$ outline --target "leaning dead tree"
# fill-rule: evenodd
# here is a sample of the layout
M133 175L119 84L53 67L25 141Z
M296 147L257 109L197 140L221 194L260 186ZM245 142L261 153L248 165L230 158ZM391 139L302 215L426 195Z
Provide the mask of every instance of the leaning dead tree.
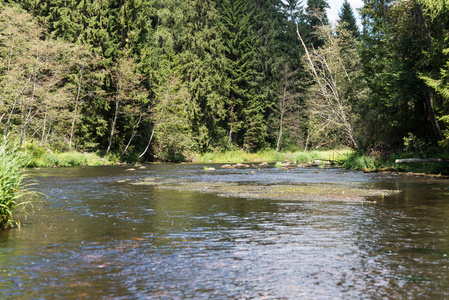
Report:
M340 47L337 38L329 32L331 29L325 26L321 26L321 34L325 40L325 45L317 49L313 48L309 49L301 36L297 25L297 35L305 51L305 57L308 68L313 78L314 82L309 91L310 92L308 106L312 125L315 129L310 135L320 135L332 139L329 135L333 132L338 135L340 142L354 149L358 147L350 117L351 107L340 86L342 82L346 82L346 86L350 86L351 79L340 56Z
M407 159L397 159L396 158L395 163L406 163L423 162L449 162L449 159L437 158L428 158L424 159L416 158L411 158Z

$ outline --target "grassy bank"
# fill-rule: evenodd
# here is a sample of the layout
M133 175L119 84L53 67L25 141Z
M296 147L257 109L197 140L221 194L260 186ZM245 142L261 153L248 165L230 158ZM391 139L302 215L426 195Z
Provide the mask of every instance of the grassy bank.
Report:
M448 154L444 151L430 151L426 152L418 151L407 151L399 150L385 158L368 156L363 153L357 152L353 152L348 158L342 167L349 169L360 170L368 169L370 171L394 170L402 172L412 173L416 173L449 175L449 162L422 162L400 163L395 163L396 159L417 158L421 159L432 158L442 158L447 160L449 159Z
M410 152L398 151L385 160L381 159L377 159L377 168L400 168L403 172L417 173L434 174L449 175L449 162L422 162L402 163L396 164L395 161L396 159L417 158L423 159L430 158L438 158L449 159L448 153L444 151L438 152L431 152L427 153L417 152Z
M287 152L281 152L277 153L273 150L266 150L255 153L249 153L240 150L219 152L221 151L202 154L196 154L194 157L194 162L199 163L237 163L260 162L268 162L272 163L281 162L290 162L300 164L313 162L314 160L331 161L336 161L341 163L343 168L355 170L363 170L367 169L374 170L380 170L384 169L395 170L400 170L404 172L449 175L449 163L425 163L421 162L413 163L396 164L395 160L399 158L422 158L433 157L448 158L446 152L438 153L431 153L423 154L422 152L406 151L399 151L386 158L366 156L366 154L348 149L340 149L338 150L331 150Z
M24 155L26 158L26 167L57 167L80 166L91 166L108 165L112 164L117 160L110 156L101 156L96 153L89 153L73 152L75 151L68 152L56 153L44 151L39 151L41 152Z
M196 154L193 162L200 163L227 163L260 162L283 162L304 163L311 162L315 160L329 160L342 162L342 163L346 162L353 152L352 150L346 149L339 150L308 151L308 152L301 151L293 152L277 152L274 150L265 150L254 153L249 153L242 150L209 152L210 153Z
M400 169L407 172L437 174L449 174L449 163L418 163L396 164L394 159L401 158L422 158L433 157L448 158L449 154L444 152L438 153L426 153L414 151L398 151L392 154L388 158L374 157L368 156L361 152L354 151L350 149L316 150L316 151L277 152L274 150L269 149L251 153L242 150L220 151L203 153L199 153L192 155L192 163L199 163L209 164L218 163L239 163L262 162L279 163L289 162L299 164L311 163L316 160L337 162L345 168L354 170L375 169ZM22 161L26 167L52 167L87 166L110 165L121 161L120 157L112 154L108 155L102 155L99 153L73 152L53 152L46 148L41 147L37 149L27 149L26 153L22 149L22 154L26 159Z
M8 151L5 147L1 147L0 150L0 229L20 226L20 219L27 216L27 213L32 210L32 200L39 195L30 189L30 185L24 183L25 176L23 172L23 166L25 162L24 157L19 153L12 151Z

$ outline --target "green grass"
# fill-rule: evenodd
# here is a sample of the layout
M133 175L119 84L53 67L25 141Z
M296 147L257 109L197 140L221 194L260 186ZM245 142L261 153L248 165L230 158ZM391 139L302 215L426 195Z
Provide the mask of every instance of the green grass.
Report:
M25 176L23 172L24 158L18 152L10 151L4 147L0 147L0 229L10 228L11 227L20 226L20 218L27 216L29 210L33 208L31 200L39 194L30 189L30 185L24 184Z
M51 167L55 166L57 167L80 166L93 166L109 164L113 163L108 157L104 158L101 157L95 153L83 153L77 152L71 151L73 152L53 153L46 152L39 155L32 155L28 157L28 163L25 165L28 167Z
M242 150L233 150L231 151L223 151L209 152L201 154L196 154L193 162L202 163L230 163L247 162L268 161L272 161L272 157L275 151L268 150L264 151L260 151L256 153L249 153Z
M372 157L367 156L356 152L355 152L348 156L348 157L346 161L343 166L344 168L358 170L369 169L373 169L377 168L381 166L381 162Z
M254 153L249 153L242 150L224 151L210 152L202 154L196 154L195 157L194 162L199 163L227 163L260 162L264 161L269 162L286 162L303 163L310 162L314 160L330 160L346 162L353 152L354 151L347 149L341 150L308 151L306 152L302 151L292 152L280 152L276 153L275 150L264 150Z

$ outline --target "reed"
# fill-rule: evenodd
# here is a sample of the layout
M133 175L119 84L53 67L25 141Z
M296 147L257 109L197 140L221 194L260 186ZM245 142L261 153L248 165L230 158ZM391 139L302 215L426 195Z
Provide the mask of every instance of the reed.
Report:
M4 146L0 148L0 229L10 228L11 227L20 227L20 218L26 218L29 212L33 207L32 201L34 197L39 196L36 192L31 190L31 184L24 184L25 175L23 171L24 160L22 156L16 152L8 150Z

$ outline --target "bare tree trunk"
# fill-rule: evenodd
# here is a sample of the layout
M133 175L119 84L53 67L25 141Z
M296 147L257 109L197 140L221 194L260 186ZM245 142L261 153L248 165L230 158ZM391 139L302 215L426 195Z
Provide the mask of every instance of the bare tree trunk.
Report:
M23 112L25 111L26 106L24 102L22 102L22 121L21 134L19 146L20 147L22 146L23 142L26 142L26 132L28 124L28 123L34 115L36 115L39 110L40 109L37 110L33 116L31 116L32 112L33 105L35 97L36 88L37 76L37 72L32 75L34 75L33 86L31 97L31 103L29 106L28 113L26 113L26 117Z
M117 118L119 106L119 100L117 96L116 101L116 105L115 112L112 125L110 136L109 144L106 153L109 154L111 147L113 138L115 131L115 129Z
M139 125L141 121L142 117L142 110L140 110L140 114L139 117L138 122L134 125L132 134L126 146L121 155L124 155L126 151L127 151L132 141L137 133L137 131L136 129Z
M231 122L229 131L228 142L228 147L230 147L232 143L233 126L232 122ZM234 106L232 106L231 109L231 115L230 113L231 121L235 120L234 119Z
M231 124L230 126L228 140L228 147L230 147L232 143L233 126L232 124Z
M116 104L114 116L111 130L109 144L106 153L109 154L111 148L113 137L115 133L115 129L118 113L120 99L119 98L119 90L120 92L119 82L117 82L115 102Z
M433 92L429 90L427 95L429 96L425 97L425 104L427 116L433 130L439 140L443 140L444 136L438 123L435 112L433 102Z
M31 80L31 75L30 75L27 82L24 85L18 95L15 99L12 107L7 119L3 136L4 142L7 143L7 136L9 131L10 123L12 116L17 105L19 101L19 100L28 84Z
M159 115L159 119L154 123L150 138L144 151L140 154L139 158L140 158L146 154L149 148L153 138L156 127L160 122L164 114L165 109L168 103L168 98L169 88L167 88L166 92L165 90L164 101L164 105L163 105L161 113Z
M156 122L153 126L153 127L150 138L144 151L144 152L141 153L139 157L140 158L147 153L148 150L152 141L155 130L156 124Z
M274 153L278 153L280 149L280 144L283 132L283 120L285 112L285 107L286 95L288 84L287 74L287 70L285 70L285 82L283 92L283 96L281 101L280 110L280 125L278 137L277 141L276 152Z
M415 158L410 158L408 159L396 159L395 162L396 164L403 163L423 162L447 162L449 161L448 159L440 158L429 158L425 159Z
M70 136L69 145L69 150L71 150L71 148L73 137L74 130L76 117L77 113L78 106L80 93L81 89L81 84L83 76L83 72L84 66L82 66L80 72L79 80L78 84L78 88L76 97L75 102L74 115L72 120Z

